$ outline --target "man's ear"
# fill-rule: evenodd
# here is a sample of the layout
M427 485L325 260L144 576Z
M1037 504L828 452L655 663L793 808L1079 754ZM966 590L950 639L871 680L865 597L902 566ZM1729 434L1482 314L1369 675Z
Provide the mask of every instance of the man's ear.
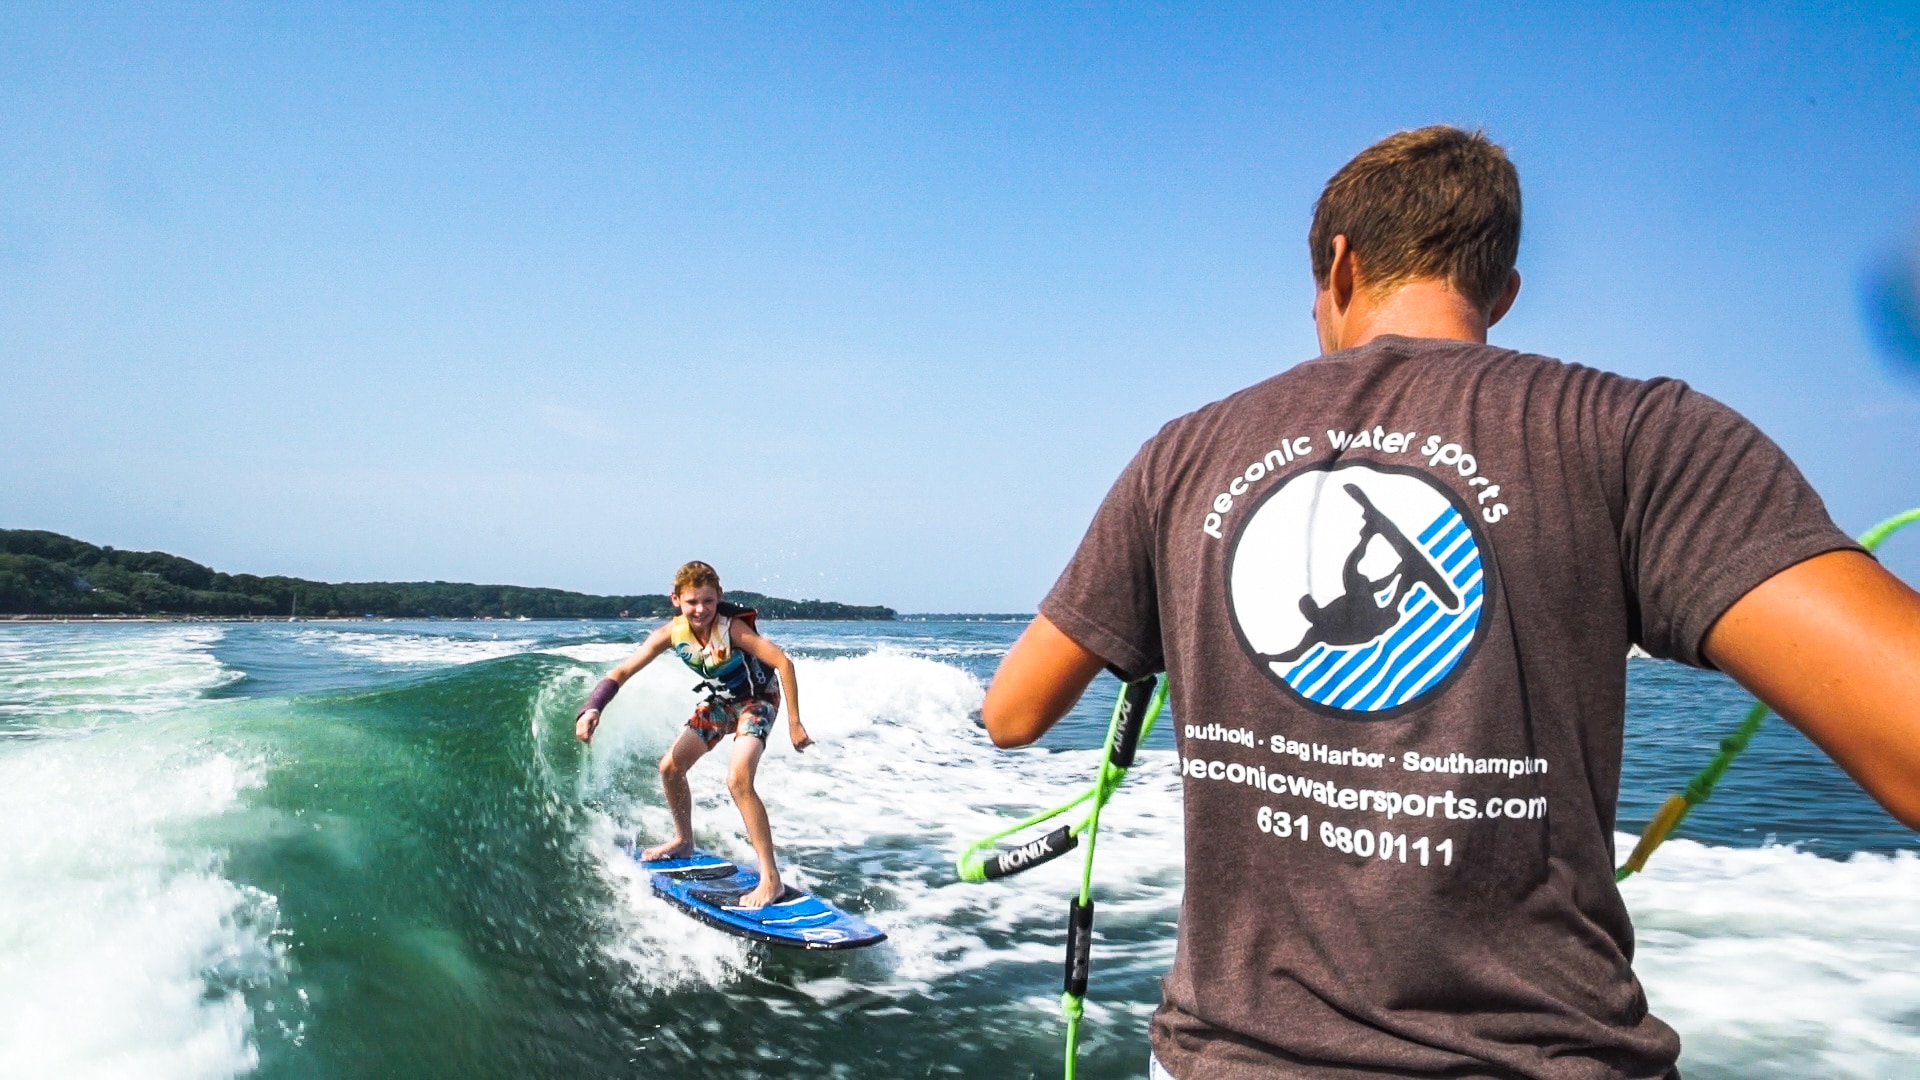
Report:
M1498 323L1511 308L1515 301L1520 290L1522 281L1520 273L1516 269L1510 272L1501 296L1490 309L1487 322L1488 327Z
M1351 304L1356 286L1356 258L1345 235L1339 234L1331 239L1332 253L1327 280L1327 287L1333 306L1337 311L1344 312Z

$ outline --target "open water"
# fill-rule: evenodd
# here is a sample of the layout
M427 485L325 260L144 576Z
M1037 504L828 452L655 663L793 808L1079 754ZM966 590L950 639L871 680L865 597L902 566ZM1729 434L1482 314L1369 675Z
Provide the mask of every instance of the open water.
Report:
M995 752L975 721L985 681L1021 625L959 620L881 624L770 623L765 629L797 656L808 726L821 744L802 757L777 738L762 778L787 874L886 929L890 942L856 954L801 954L748 944L697 924L653 898L622 845L668 831L653 764L692 706L691 678L676 664L655 664L618 698L590 751L571 739L571 715L586 691L648 628L636 623L356 623L0 625L0 1077L1042 1077L1058 1075L1060 952L1077 857L992 886L957 884L950 864L961 845L1011 816L1052 804L1090 781L1115 684L1105 679L1041 748ZM1637 965L1656 1011L1682 1031L1688 1079L1920 1075L1920 845L1777 719L1643 875L1624 886L1641 935ZM1145 1024L1171 953L1182 878L1179 789L1170 742L1158 735L1105 815L1097 872L1099 919L1083 1076L1142 1074ZM1635 830L1738 719L1745 700L1723 677L1634 660L1622 828ZM750 855L715 762L693 773L702 844L737 857Z

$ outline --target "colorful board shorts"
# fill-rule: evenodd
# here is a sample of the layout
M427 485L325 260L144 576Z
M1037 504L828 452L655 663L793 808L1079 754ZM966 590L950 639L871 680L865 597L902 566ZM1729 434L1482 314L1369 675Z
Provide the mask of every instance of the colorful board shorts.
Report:
M777 689L769 688L760 694L743 700L729 701L710 699L699 704L686 726L700 737L710 750L726 735L751 736L766 741L782 701Z

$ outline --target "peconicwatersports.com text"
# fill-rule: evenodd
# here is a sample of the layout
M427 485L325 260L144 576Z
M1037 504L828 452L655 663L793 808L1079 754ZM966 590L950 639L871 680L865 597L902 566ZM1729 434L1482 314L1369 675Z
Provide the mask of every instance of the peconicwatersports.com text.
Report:
M1435 795L1348 787L1241 763L1188 757L1180 759L1183 777L1252 787L1267 793L1295 797L1335 809L1378 812L1391 819L1400 815L1429 818L1439 816L1452 820L1476 820L1482 818L1510 818L1537 820L1547 817L1547 799L1542 796L1516 798L1459 796L1450 790Z

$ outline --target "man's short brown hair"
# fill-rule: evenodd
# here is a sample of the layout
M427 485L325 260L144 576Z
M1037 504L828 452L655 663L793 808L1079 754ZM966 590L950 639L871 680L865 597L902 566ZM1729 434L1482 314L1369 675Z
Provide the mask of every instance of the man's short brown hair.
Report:
M1369 290L1382 290L1419 278L1441 278L1485 310L1500 300L1516 261L1521 229L1521 196L1517 172L1503 150L1479 132L1438 125L1393 134L1362 151L1329 180L1315 207L1309 238L1314 280L1325 288L1331 270L1333 237L1345 234Z
M721 587L717 571L709 564L698 560L685 563L677 572L674 579L673 593L677 595L691 589L707 586L711 586L718 592Z

